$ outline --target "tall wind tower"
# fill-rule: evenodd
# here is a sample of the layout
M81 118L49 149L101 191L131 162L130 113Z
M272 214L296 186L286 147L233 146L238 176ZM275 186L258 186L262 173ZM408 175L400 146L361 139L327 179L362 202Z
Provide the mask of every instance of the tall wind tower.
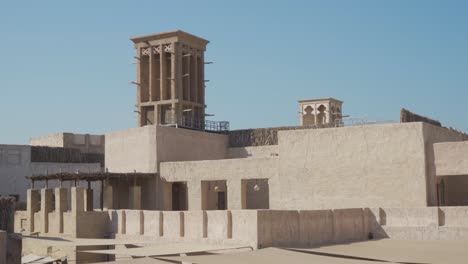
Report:
M205 117L205 101L204 52L209 41L182 31L179 30L137 37L130 39L135 43L137 68L137 104L139 116L138 121L139 126L158 124L178 125L182 124L186 127L199 128L203 129Z

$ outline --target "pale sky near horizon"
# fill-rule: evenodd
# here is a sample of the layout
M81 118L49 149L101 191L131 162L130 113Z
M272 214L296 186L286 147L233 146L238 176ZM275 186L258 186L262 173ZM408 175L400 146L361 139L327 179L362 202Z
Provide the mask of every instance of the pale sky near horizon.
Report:
M386 120L398 120L401 107L441 121L445 125L468 131L468 73L468 1L410 1L404 0L382 1L342 1L334 0L312 1L109 1L0 1L0 144L27 144L29 138L62 132L99 134L136 126L136 115L133 111L136 98L136 88L128 83L136 79L135 65L131 64L135 51L129 37L179 29L210 40L205 57L215 63L206 66L206 79L210 79L206 93L207 113L216 115L210 119L231 121L231 129L293 125L299 124L297 100L307 98L334 97L344 101L344 114L356 117L364 116Z

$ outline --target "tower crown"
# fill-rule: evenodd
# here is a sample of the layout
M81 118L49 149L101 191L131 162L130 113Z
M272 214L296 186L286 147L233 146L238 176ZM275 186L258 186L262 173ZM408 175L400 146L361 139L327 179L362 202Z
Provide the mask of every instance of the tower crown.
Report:
M136 37L132 38L136 50L137 68L137 104L139 116L138 126L157 124L178 124L182 123L186 126L196 128L204 125L205 111L205 101L204 52L209 41L182 31L173 31Z
M342 107L343 101L338 100L333 98L324 98L320 99L313 99L299 100L300 110L300 126L328 125L335 124L342 121Z

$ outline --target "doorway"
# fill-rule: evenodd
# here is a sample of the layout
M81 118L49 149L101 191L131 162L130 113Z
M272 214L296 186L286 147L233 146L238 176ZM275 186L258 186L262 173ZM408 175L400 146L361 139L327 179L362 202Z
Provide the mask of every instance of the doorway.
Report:
M202 181L202 210L227 210L228 206L227 195L227 185L225 180L221 180L217 181Z
M217 204L217 210L224 210L228 209L226 207L226 192L218 192L217 195L218 193L217 201L218 199Z
M188 196L187 195L187 186L185 182L175 182L173 183L172 184L172 210L175 211L183 211L188 210L187 201Z

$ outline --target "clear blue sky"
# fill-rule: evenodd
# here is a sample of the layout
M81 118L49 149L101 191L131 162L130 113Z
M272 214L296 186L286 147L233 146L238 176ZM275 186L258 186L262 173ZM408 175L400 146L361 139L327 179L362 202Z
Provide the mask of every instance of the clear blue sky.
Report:
M345 101L344 112L352 116L369 116L398 121L399 109L403 107L439 120L445 125L468 131L468 1L329 1L115 1L0 1L0 144L25 144L29 138L59 132L102 133L136 126L135 102L136 88L128 83L135 79L135 66L131 64L135 51L129 38L140 35L180 29L210 40L205 58L216 63L207 66L206 78L210 80L207 90L207 112L215 114L214 120L229 120L232 128L266 127L298 124L298 98L334 97Z

